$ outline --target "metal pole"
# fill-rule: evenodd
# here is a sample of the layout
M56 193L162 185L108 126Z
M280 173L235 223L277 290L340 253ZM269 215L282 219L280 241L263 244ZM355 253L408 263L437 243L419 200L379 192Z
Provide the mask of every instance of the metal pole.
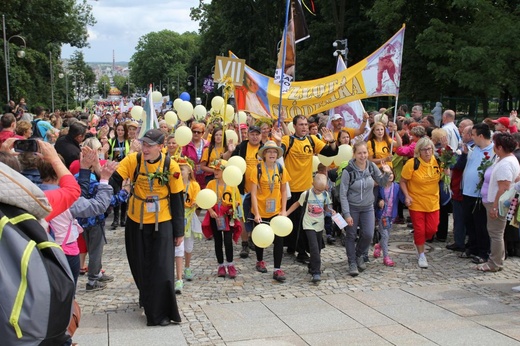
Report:
M54 98L54 86L53 71L52 58L52 54L49 50L50 69L50 73L51 89L51 101L52 107L51 107L53 114L55 109Z
M69 108L69 103L68 99L69 100L68 96L69 96L68 79L68 73L65 73L66 85L66 107L68 112Z
M9 83L9 52L8 50L9 48L6 36L5 15L2 15L3 31L4 51L4 59L5 65L6 81L7 99L7 103L9 103L10 99L10 93L9 88L10 90Z
M197 71L198 73L197 69L197 66L195 66L195 101L196 103L197 95Z

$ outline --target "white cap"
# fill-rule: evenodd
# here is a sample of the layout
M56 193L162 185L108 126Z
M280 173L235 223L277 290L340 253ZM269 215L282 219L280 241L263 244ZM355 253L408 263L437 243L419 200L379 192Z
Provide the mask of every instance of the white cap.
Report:
M331 119L331 121L338 120L338 119L342 119L342 116L339 114L334 114Z

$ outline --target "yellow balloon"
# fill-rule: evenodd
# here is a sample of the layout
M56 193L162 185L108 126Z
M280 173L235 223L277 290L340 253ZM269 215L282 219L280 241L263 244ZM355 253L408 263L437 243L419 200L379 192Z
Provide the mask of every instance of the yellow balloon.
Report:
M178 110L178 114L179 118L183 121L187 121L191 119L193 114L193 109L194 111L193 105L188 101L183 101L183 102Z
M238 143L238 137L237 133L233 130L229 129L230 130L226 130L225 133L227 143L229 143L230 140L233 140L233 142L236 146Z
M318 170L318 166L320 163L320 161L318 157L317 156L313 156L313 163L312 165L313 173L317 171Z
M295 132L294 124L291 121L287 126L291 133L292 134L296 133Z
M131 113L132 118L136 120L141 120L142 118L143 107L139 106L133 106L130 113Z
M329 166L332 164L335 158L336 157L329 157L319 154L318 155L319 161L324 165L328 167Z
M272 218L270 222L270 226L273 230L274 234L280 237L284 237L288 235L292 232L293 227L293 223L292 222L288 217L284 216L277 216L273 218Z
M221 108L220 112L225 122L228 123L232 122L234 118L234 107L231 105L226 105Z
M177 124L178 120L177 115L172 111L168 111L167 113L166 111L165 117L164 117L167 124L171 126L175 126Z
M161 92L157 91L153 91L155 92L152 92L152 99L154 103L161 102L162 98L162 96Z
M180 106L184 101L182 99L178 98L174 100L173 105L173 106L176 111L178 111Z
M237 119L239 124L245 124L247 120L247 114L243 111L239 111L237 114Z
M176 141L179 146L184 146L188 144L192 139L192 133L191 129L186 126L180 126L176 129L175 133L175 137Z
M230 157L228 161L228 166L235 166L239 168L243 174L245 173L247 165L245 160L241 156L237 155Z
M222 177L224 181L228 186L235 187L239 185L242 181L243 178L243 174L239 167L233 166L227 166L224 170L222 174Z
M209 209L213 207L217 202L217 196L215 192L213 190L209 189L203 189L197 194L196 199L196 203L200 208L205 209Z
M342 162L347 161L348 161L352 158L353 154L353 150L351 146L347 144L342 144L338 149L338 153L336 157L334 158L334 162L336 166L340 166Z
M207 112L206 108L202 105L196 105L193 112L196 119L199 120L203 120L205 117Z
M273 243L275 235L272 229L269 225L265 224L259 224L253 229L252 234L252 239L255 245L261 248L265 248L269 246Z
M223 98L219 96L214 96L211 102L211 104L212 108L217 109L221 109L224 104L224 100Z

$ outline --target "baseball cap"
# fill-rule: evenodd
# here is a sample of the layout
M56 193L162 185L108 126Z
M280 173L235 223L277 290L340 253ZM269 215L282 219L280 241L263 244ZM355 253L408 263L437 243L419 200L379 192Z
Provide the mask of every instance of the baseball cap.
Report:
M249 133L254 132L262 133L261 132L261 131L260 127L256 126L251 126L248 131Z
M500 123L501 124L507 128L511 127L510 126L510 121L508 117L501 117L497 119L492 121L492 122L496 124Z
M331 121L342 119L342 116L339 114L334 114L331 119Z
M150 129L152 130L148 130L140 140L150 145L164 144L164 140L165 136L163 132L161 130L157 129Z
M247 124L240 124L239 128L242 129L247 129L248 128Z

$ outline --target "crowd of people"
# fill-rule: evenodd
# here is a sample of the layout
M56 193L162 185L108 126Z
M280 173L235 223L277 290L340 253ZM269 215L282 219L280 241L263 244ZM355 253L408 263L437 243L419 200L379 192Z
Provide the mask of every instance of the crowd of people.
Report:
M175 297L197 273L190 263L196 252L196 240L205 237L215 242L216 276L234 278L240 273L235 264L233 243L241 239L240 258L248 258L252 249L256 256L255 271L268 273L264 255L267 250L251 241L255 227L269 222L277 215L290 217L293 231L286 237L274 236L272 278L278 282L287 281L287 275L282 268L284 248L300 262L308 265L312 283L321 281L321 252L326 242L332 245L338 236L343 236L347 256L346 273L355 277L368 268L369 254L373 243L372 257L383 257L383 266L395 266L388 249L393 225L407 223L403 210L408 208L419 268L428 268L425 242L447 242L449 213L453 215L453 242L445 247L474 262L478 271L491 272L502 270L506 256L520 256L517 205L505 203L503 196L508 192L514 200L515 188L520 191L520 135L517 131L517 114L475 124L469 119L458 119L452 110L440 110L435 107L433 115L423 115L421 105L414 105L410 115L405 104L398 109L395 123L385 109L365 114L359 128L346 128L340 115L333 116L328 127L328 115L319 114L309 118L299 115L288 121L274 122L249 116L245 124L223 123L221 119L210 115L203 121L184 122L192 131L191 143L181 147L175 140L175 125L169 124L158 114L160 128L148 130L140 139L137 135L140 125L127 114L109 108L98 114L47 113L38 106L31 115L17 105L0 118L0 161L20 172L44 190L54 211L45 219L48 231L65 252L76 284L79 275L88 275L86 291L102 290L115 278L103 270L106 218L113 212L111 228L124 227L127 258L149 326L164 326L181 321ZM247 164L239 188L228 186L223 176L230 159L239 155ZM204 189L213 190L218 198L216 204L203 213L196 203L198 194ZM337 156L342 145L352 146L352 157L342 163L327 161ZM18 148L17 141L36 139L37 149L33 152ZM226 130L235 130L239 143L226 139ZM317 169L313 163L318 154L321 162Z

